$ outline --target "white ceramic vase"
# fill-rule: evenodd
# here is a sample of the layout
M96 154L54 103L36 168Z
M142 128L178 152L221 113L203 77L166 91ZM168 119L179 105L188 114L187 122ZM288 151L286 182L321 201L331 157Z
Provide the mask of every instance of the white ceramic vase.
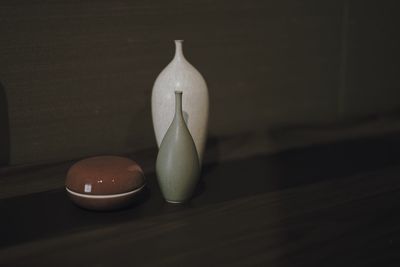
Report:
M152 94L152 117L155 134L158 147L159 147L167 130L173 119L175 107L175 90L183 91L183 111L184 119L193 138L200 162L202 162L206 139L209 110L209 99L207 86L205 81L201 74L185 59L182 49L182 40L175 40L175 55L173 59L158 76L154 84Z

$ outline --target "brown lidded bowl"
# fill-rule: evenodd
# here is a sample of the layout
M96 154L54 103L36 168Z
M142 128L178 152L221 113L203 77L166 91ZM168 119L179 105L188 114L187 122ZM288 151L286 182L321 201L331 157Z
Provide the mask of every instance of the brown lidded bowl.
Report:
M99 210L107 210L118 209L127 206L135 199L145 186L145 181L144 174L140 166L135 162L127 158L115 156L99 156L82 160L72 165L67 174L66 183L66 189L69 196L74 203L86 209Z

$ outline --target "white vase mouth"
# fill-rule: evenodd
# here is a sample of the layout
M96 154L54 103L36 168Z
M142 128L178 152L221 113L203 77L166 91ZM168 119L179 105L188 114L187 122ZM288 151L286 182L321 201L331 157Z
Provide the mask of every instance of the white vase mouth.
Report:
M65 188L67 192L73 195L80 197L94 199L107 199L121 197L126 196L137 193L138 192L142 190L145 186L145 184L140 187L134 190L128 192L116 194L104 195L92 195L79 193L71 190L66 187Z

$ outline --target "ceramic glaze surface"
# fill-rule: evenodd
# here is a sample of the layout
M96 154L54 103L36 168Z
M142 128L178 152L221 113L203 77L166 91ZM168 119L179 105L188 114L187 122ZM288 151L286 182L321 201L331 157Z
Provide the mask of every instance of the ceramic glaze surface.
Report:
M166 200L172 203L178 203L186 201L190 198L198 182L200 170L199 160L195 145L188 129L184 121L182 110L182 92L175 92L176 102L176 112L173 121L168 130L161 144L156 163L156 172L161 190Z
M178 90L183 92L183 113L185 121L195 143L199 158L201 163L205 145L207 130L209 107L209 99L207 86L205 81L201 74L186 60L183 54L181 40L176 40L175 45L176 49L174 58L159 75L155 82L152 93L152 113L153 123L157 144L160 148L161 143L168 128L174 116L174 91Z
M109 210L122 208L129 205L138 198L145 185L145 179L144 174L140 166L135 162L127 158L115 156L99 156L81 160L71 166L67 174L66 183L66 191L71 200L77 205L86 209L99 210Z
M131 159L115 156L98 156L95 157L84 159L72 165L67 174L66 183L66 187L71 190L78 193L83 193L89 195L107 195L118 194L134 190L144 185L145 181L144 173L139 165Z
M87 195L74 192L66 188L67 193L69 197L76 205L86 209L93 210L113 210L123 208L131 204L138 199L138 197L143 190L144 186L130 192L120 194L112 195Z

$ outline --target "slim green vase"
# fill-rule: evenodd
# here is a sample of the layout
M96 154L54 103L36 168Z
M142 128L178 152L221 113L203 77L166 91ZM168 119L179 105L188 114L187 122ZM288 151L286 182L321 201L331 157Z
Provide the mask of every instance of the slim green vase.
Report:
M182 91L175 91L175 114L173 120L166 133L161 143L156 162L156 172L162 193L167 202L174 203L181 203L187 201L191 197L199 179L200 169L198 154L192 137L184 120L182 112Z

